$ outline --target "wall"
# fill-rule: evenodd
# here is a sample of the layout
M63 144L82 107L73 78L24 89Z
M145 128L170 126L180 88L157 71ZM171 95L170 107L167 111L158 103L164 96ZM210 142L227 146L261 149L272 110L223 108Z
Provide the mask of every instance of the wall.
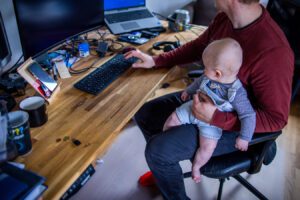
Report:
M194 0L146 0L146 4L150 11L153 11L166 16L170 14L175 10L182 7L187 4L193 1ZM260 4L261 3L265 6L266 6L269 0L260 0ZM209 0L207 1L211 1L213 0Z
M260 0L260 3L266 7L268 3L269 0Z
M146 4L150 11L153 11L166 16L170 14L175 10L182 7L192 1L193 0L146 0Z

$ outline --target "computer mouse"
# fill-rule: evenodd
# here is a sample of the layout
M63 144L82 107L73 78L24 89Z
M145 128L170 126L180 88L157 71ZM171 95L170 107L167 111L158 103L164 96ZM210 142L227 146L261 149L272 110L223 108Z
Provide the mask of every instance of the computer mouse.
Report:
M128 47L124 47L123 51L122 49L122 54L124 54L130 51L136 50L136 48L131 46L126 46Z
M163 89L170 87L170 83L165 82L167 83L163 83L161 87L161 88L165 88Z

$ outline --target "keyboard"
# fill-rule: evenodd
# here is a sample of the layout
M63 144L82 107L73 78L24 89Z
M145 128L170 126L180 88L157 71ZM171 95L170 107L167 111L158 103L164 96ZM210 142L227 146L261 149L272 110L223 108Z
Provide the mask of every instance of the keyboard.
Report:
M126 21L136 20L141 19L153 17L153 15L146 9L142 10L141 10L126 12L122 13L110 14L105 15L106 20L111 24L114 23L118 23Z
M127 60L124 58L123 54L118 54L112 58L105 63L101 66L76 83L75 82L74 87L85 92L95 95L99 94L102 91L107 87L115 80L120 76L128 69L130 68L133 63L137 61L137 60L138 59L133 57Z

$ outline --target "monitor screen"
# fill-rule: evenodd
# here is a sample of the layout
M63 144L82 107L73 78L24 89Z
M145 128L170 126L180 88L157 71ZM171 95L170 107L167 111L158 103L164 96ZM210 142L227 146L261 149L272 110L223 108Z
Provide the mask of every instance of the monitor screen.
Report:
M25 58L34 56L67 39L80 33L85 32L94 28L101 26L104 22L103 0L91 0L87 1L79 0L14 0L15 9L16 13L23 50Z
M3 22L1 12L0 13L0 74L1 76L2 69L10 60L11 54L10 49L7 38L6 33L5 27Z
M104 0L104 9L105 11L117 9L120 9L132 7L145 6L145 0L129 0Z

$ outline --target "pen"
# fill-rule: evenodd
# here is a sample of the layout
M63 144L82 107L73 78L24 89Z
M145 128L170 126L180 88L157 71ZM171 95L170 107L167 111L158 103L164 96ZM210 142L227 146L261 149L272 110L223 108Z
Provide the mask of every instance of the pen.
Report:
M53 67L53 78L56 82L58 78L57 77L57 73L56 64L54 64Z

